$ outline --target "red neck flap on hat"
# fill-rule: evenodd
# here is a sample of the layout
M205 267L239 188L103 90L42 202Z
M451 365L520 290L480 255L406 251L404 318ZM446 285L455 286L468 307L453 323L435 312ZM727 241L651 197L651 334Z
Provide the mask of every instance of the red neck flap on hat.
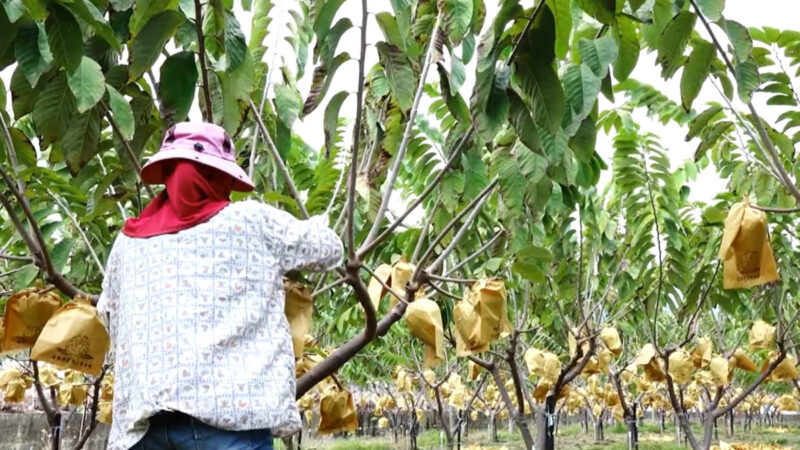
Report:
M217 170L198 165L190 161L179 161L165 180L165 188L142 212L139 217L127 220L122 231L127 236L141 238L173 233L190 228L196 225L207 221L230 203L229 199L233 181L231 177Z

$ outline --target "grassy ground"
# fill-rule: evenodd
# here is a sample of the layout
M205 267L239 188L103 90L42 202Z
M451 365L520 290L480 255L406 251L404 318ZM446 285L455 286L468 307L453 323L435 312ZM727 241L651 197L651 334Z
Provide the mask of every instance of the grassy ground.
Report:
M595 443L593 432L584 433L578 425L561 426L555 446L559 449L594 450L626 450L626 429L621 424L605 429L605 440L601 443ZM779 446L783 448L800 450L800 431L794 424L783 427L766 427L758 428L754 426L752 431L745 433L738 429L733 437L727 437L720 429L720 440L729 443L767 444ZM406 437L395 444L390 434L382 437L322 438L313 438L303 443L303 449L346 450L401 450L410 448ZM511 433L504 427L498 430L498 442L493 443L487 430L474 430L463 441L462 448L466 450L474 448L501 450L523 449L519 434L515 432ZM655 424L644 424L640 430L640 450L684 450L689 447L675 443L675 429L669 425L662 435ZM420 449L440 449L440 438L438 430L429 430L419 436L417 442ZM275 448L283 450L283 446L279 443Z

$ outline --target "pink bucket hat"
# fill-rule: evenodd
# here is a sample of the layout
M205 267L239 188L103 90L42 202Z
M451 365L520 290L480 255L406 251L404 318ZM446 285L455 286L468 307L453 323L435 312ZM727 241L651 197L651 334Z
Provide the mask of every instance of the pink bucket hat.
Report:
M158 153L151 157L142 169L141 177L144 182L152 184L160 184L164 182L166 175L163 170L164 162L178 159L194 161L219 170L229 175L234 179L233 190L247 192L254 190L254 185L251 179L236 162L234 147L232 141L222 127L209 123L180 122L176 124L167 131L161 148Z

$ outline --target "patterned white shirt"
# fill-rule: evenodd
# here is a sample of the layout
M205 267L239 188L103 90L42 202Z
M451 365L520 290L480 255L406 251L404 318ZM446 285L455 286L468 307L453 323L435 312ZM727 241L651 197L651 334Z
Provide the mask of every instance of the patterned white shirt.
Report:
M160 410L180 411L214 427L231 430L270 428L276 436L293 433L301 427L295 400L295 362L290 332L284 312L284 293L282 275L289 270L328 270L341 263L343 245L322 215L303 222L287 213L253 200L232 203L206 222L176 233L141 239L118 235L110 253L98 309L102 316L107 315L113 355L115 382L112 425L108 445L110 450L128 450L144 436L148 428L148 418Z

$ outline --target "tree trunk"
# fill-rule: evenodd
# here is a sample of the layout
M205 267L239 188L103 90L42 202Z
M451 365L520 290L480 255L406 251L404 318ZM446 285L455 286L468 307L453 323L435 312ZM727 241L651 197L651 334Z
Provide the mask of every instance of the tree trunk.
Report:
M716 420L709 415L705 418L703 422L704 428L704 433L703 444L702 449L709 449L711 446L713 440L716 427ZM695 450L700 450L699 448Z
M595 419L594 428L594 439L595 443L602 443L604 439L603 436L603 425L602 414L597 418Z
M728 425L727 430L727 436L733 436L734 434L735 413L732 409L728 414L727 417L727 421Z
M664 434L665 430L665 419L666 413L663 409L659 411L660 421L660 433Z
M555 406L557 398L555 394L551 394L546 397L545 403L544 414L540 415L538 422L537 445L536 447L544 450L555 450L555 422L554 418Z
M498 434L497 429L497 419L496 414L492 413L490 417L491 430L492 442L499 442Z
M632 412L633 416L631 418L630 416L626 417L627 424L628 434L627 438L628 450L638 450L638 433L637 410L637 404L634 402L631 407Z

